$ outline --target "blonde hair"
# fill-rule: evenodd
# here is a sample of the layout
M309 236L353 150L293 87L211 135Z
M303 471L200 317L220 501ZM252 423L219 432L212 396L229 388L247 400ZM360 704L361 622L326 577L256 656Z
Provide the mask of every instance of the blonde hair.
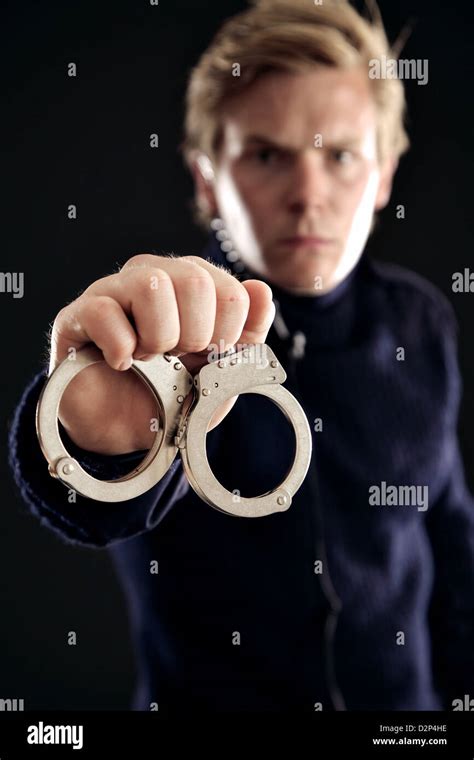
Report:
M385 57L399 58L395 47L391 48L386 36L380 13L374 0L366 0L372 17L370 21L359 14L347 0L321 0L321 4L316 4L315 0L253 0L253 7L232 17L224 23L192 71L186 94L185 133L180 149L189 168L198 156L204 154L215 164L222 135L221 113L227 100L242 93L262 74L272 71L300 73L317 64L343 68L366 67L369 77L369 61ZM406 106L403 84L398 78L370 79L378 116L377 146L380 163L390 156L397 160L409 147L409 141L404 125ZM210 219L207 209L197 208L198 220L208 226ZM233 67L239 64L239 76L233 75Z

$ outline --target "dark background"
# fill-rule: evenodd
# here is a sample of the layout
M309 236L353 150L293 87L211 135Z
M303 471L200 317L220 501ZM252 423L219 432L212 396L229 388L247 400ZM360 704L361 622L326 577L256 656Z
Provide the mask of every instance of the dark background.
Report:
M96 709L127 709L134 676L124 600L106 551L69 548L28 514L15 489L7 465L6 437L11 414L28 379L41 368L46 356L46 333L57 312L95 279L109 274L136 252L199 253L205 238L190 217L192 186L177 149L182 136L183 100L188 73L224 18L247 7L239 0L160 0L158 8L145 1L26 2L4 4L2 52L3 94L2 224L1 271L24 272L25 294L22 300L0 292L2 351L0 463L1 490L0 553L0 698L24 698L25 708ZM470 61L471 21L464 3L409 0L379 0L391 42L408 21L417 21L402 58L429 58L429 85L406 82L412 150L401 162L391 200L369 245L372 255L410 267L436 284L452 300L460 325L459 355L465 390L459 428L469 484L474 487L474 357L472 349L473 294L452 294L452 273L472 266L472 69ZM77 204L78 220L67 220L67 205ZM78 632L77 647L66 645L69 630ZM149 134L159 133L160 148L149 148ZM67 77L67 63L77 63L78 77ZM405 204L406 220L396 219L396 205Z

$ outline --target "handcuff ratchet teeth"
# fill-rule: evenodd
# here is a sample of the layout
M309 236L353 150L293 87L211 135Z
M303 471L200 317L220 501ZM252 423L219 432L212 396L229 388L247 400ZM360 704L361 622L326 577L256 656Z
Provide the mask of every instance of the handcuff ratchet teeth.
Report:
M268 344L249 344L237 351L231 351L208 363L193 378L178 358L165 354L158 355L149 361L134 360L131 368L149 388L156 400L162 426L145 458L128 474L115 480L99 480L87 473L75 458L70 456L61 439L58 426L58 411L62 395L73 378L84 369L104 360L102 352L93 345L76 352L73 361L68 357L53 371L43 387L36 409L36 431L42 452L49 464L49 474L84 497L105 502L121 502L137 497L149 490L163 478L179 451L187 479L198 496L211 506L225 513L245 517L259 517L287 510L306 476L311 459L312 441L308 420L299 402L281 383L286 380L286 373ZM206 439L209 424L215 412L225 401L243 393L253 393L265 396L275 403L293 427L296 441L295 459L283 482L273 490L254 497L237 496L223 487L212 472L207 458ZM184 412L185 400L191 391L193 399Z

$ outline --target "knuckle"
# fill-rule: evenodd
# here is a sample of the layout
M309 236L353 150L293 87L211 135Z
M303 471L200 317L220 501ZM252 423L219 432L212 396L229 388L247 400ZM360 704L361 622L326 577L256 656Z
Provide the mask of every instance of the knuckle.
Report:
M201 274L205 277L211 280L213 279L211 275L203 264L203 259L197 256L192 255L190 256L182 256L175 259L176 262L186 268L190 272L194 272L197 274Z
M92 282L83 292L79 298L94 296L98 295L98 290L105 287L110 288L111 284L118 276L116 273L111 275L107 275Z
M123 271L135 267L149 266L151 260L157 258L157 257L151 254L135 254L127 260L123 266L120 271Z
M240 304L248 309L250 305L250 297L246 289L236 280L235 280L219 289L218 297L219 301L226 303L236 303Z
M206 349L209 344L209 341L200 340L196 338L191 338L180 340L178 346L180 351L187 353L198 353Z
M116 302L109 296L102 295L92 297L86 300L84 304L84 312L94 319L101 320L108 317L115 309Z
M156 353L165 353L175 348L179 342L179 335L169 338L162 336L157 347Z
M139 335L138 337L140 352L155 355L164 353L174 348L178 342L180 336L174 337L161 336L155 337L146 337Z
M208 295L213 289L213 282L208 277L198 274L194 276L193 275L184 277L180 284L182 289L187 293L191 293L194 295Z
M213 277L203 268L194 265L184 273L180 279L180 284L184 289L192 291L194 293L205 294L215 289Z
M65 305L57 314L53 322L51 333L52 339L58 338L67 332L73 332L79 329L79 326L74 307L77 302L73 302L73 304Z
M160 286L171 281L171 279L165 271L157 267L148 267L139 271L136 276L136 281L134 285L134 291L141 295L143 297L154 297L159 292Z
M198 265L201 269L205 269L201 265L203 259L198 256L194 255L186 255L188 256L184 256L180 257L180 260L183 261Z

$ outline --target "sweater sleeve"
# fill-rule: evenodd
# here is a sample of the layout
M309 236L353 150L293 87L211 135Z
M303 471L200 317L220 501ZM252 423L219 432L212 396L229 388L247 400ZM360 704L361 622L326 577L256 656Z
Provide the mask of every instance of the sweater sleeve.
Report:
M43 455L36 435L35 418L37 400L46 381L46 372L42 371L33 377L24 391L10 421L8 434L9 442L9 463L16 484L27 509L38 518L42 524L61 536L64 542L96 548L106 547L155 528L176 503L189 490L189 484L183 470L180 456L176 457L165 476L152 488L140 496L123 502L108 503L90 499L73 492L58 480L50 476L47 462ZM85 451L74 444L59 422L62 440L68 451L90 475L103 480L110 480L127 475L144 457L147 451L135 452L124 455L103 455Z
M452 709L454 699L463 699L464 694L474 694L474 500L465 483L463 464L459 450L453 462L449 481L441 497L433 507L429 519L429 525L435 568L435 581L430 613L433 665L435 681L447 709Z
M448 371L449 389L445 415L446 427L439 432L445 439L444 485L428 513L427 524L434 559L435 578L430 613L430 625L432 645L433 672L436 684L443 700L445 709L452 709L454 701L474 692L474 499L466 483L465 468L458 438L458 426L459 408L462 395L462 382L457 361L457 336L453 329L445 330L450 321L444 319L444 361Z

